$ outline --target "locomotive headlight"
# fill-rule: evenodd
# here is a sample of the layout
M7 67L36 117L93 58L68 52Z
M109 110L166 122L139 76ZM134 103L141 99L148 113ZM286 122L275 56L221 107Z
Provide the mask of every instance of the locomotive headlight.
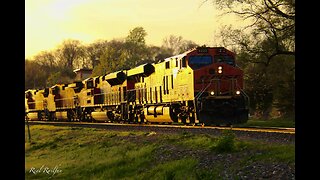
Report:
M222 72L222 66L219 66L218 69L218 73L221 74Z
M214 95L214 91L212 91L209 93L213 96Z
M236 94L239 95L240 93L239 89L238 91L237 89Z

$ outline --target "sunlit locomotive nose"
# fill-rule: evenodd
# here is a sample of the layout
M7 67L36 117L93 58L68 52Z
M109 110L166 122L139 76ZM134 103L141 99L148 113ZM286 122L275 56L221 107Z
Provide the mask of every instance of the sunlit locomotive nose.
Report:
M190 66L194 71L194 82L195 98L197 102L197 108L200 121L209 124L217 124L224 123L231 124L240 123L246 121L248 112L247 107L248 98L245 94L241 95L240 91L243 87L243 71L236 66L235 61L235 55L231 52L222 47L220 48L210 49L210 48L198 50L198 54L190 57L188 62Z

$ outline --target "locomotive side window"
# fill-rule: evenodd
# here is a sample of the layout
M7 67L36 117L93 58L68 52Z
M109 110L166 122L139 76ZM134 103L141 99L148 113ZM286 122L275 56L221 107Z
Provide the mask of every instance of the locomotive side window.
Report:
M118 90L119 94L119 102L121 102L121 88L120 86Z
M160 98L160 102L162 102L162 88L163 87L159 86L159 90Z
M173 75L171 75L171 87L173 90Z
M44 95L44 97L48 97L49 93L49 88L45 88Z
M165 76L163 76L163 85L164 89L163 87L164 93L165 95L166 93L166 85Z
M76 88L73 90L77 93L79 93L83 87L83 86L82 82L76 82Z
M165 68L168 69L170 68L170 62L168 60L165 64Z
M186 61L186 57L183 57L182 60L182 67L187 67Z
M165 83L166 87L166 91L168 91L165 93L169 94L168 80L168 76L166 76L166 85Z
M95 87L97 87L97 86L100 82L100 81L99 77L95 79Z
M88 81L86 82L87 84L87 89L93 88L93 81Z
M57 86L52 89L52 94L54 95L58 95L60 93L59 86L58 88Z
M214 58L215 63L224 63L228 64L232 66L235 66L235 62L233 57L232 56L224 55L215 55Z
M150 101L152 104L152 88L150 86Z
M127 88L125 87L123 87L123 98L125 102L127 99Z
M188 63L191 68L194 69L198 69L205 66L212 64L213 60L212 61L212 56L190 56L189 59Z

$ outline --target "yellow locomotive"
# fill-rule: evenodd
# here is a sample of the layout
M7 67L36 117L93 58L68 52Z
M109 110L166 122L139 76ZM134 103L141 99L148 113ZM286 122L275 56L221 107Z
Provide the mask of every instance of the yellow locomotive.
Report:
M146 122L168 123L179 122L187 124L194 124L198 123L211 124L230 124L243 123L248 120L248 97L243 90L243 71L236 65L234 53L222 47L198 47L181 54L167 58L157 63L147 63L128 70L124 70L100 76L88 78L82 81L78 81L70 84L58 84L52 87L41 90L27 90L25 94L26 110L27 117L31 120L59 120L76 121L131 122L141 123Z

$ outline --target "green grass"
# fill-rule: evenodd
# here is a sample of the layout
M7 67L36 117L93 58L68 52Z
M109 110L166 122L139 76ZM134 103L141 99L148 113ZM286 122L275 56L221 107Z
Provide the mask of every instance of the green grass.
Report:
M295 126L295 121L291 119L279 118L265 120L261 119L257 119L249 118L248 122L243 124L233 126L236 127L246 127L251 126L268 127L279 127L294 128Z
M242 153L249 151L254 151L249 155L241 157L237 162L232 165L231 169L236 169L241 168L243 164L254 161L269 162L276 162L294 164L294 145L289 145L267 144L260 142L241 141L236 139L230 132L217 136L202 134L197 135L189 133L165 134L158 134L154 132L129 132L109 131L101 129L82 128L57 127L46 125L31 125L30 130L32 139L31 143L25 142L25 171L26 179L139 179L221 179L220 174L224 167L224 162L214 162L211 167L199 167L202 154L208 153L212 156ZM177 155L177 151L182 153L189 152L199 152L194 157L189 153ZM170 158L160 159L165 156ZM225 147L232 148L226 150ZM219 145L223 150L219 149Z

